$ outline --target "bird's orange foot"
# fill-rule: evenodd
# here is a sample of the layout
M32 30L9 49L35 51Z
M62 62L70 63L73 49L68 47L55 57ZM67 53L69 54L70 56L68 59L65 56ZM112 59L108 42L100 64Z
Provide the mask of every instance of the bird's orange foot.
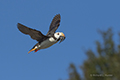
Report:
M28 53L28 54L33 51L36 51L36 48L31 49Z
M34 51L37 52L39 50L37 49Z

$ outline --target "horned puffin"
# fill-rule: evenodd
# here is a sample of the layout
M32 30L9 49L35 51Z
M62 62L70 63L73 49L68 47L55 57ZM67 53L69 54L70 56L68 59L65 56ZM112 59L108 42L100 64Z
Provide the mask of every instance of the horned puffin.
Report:
M30 53L32 51L37 52L38 50L47 48L58 42L60 43L64 40L65 40L66 37L65 36L63 33L64 32L56 32L56 31L60 24L60 20L61 20L60 14L57 14L53 19L49 28L49 30L47 34L45 35L44 35L39 31L35 29L30 29L32 28L27 27L24 25L20 23L17 24L17 28L20 29L18 30L27 35L30 35L31 38L38 41L38 43L34 45L32 49L27 53Z

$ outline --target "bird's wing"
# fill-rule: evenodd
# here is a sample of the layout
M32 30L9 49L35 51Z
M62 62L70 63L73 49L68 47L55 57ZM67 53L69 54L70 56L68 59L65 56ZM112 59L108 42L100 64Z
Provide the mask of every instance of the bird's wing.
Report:
M59 26L60 24L60 18L61 20L60 14L57 15L53 18L55 19L53 19L48 32L46 36L52 36L55 32Z
M17 26L20 31L25 34L30 35L32 39L37 40L39 42L44 39L48 37L44 35L41 33L41 32L34 29L29 28L19 23L18 22Z

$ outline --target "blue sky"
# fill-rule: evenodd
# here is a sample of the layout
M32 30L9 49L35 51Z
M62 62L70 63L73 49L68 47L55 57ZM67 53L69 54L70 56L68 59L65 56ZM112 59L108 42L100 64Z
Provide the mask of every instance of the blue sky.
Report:
M83 64L84 60L88 58L85 54L84 50L91 49L95 50L96 44L95 46L95 41L97 40L102 41L102 37L100 35L97 31L99 29L103 30L107 30L111 26L115 35L113 40L118 41L118 37L117 34L120 30L120 4L119 6L120 1L118 0L73 0L39 0L1 0L0 3L0 57L0 80L53 80L64 79L62 80L68 79L68 68L70 63L74 63L79 70L79 66ZM18 22L23 24L34 29L40 30L43 34L46 34L49 28L49 26L53 18L56 14L61 14L61 21L60 26L57 31L63 31L66 36L66 40L60 44L56 44L49 48L42 50L41 50L36 53L33 52L29 54L27 54L30 49L38 42L34 40L33 40L27 35L22 34L17 28L17 26L16 26ZM81 74L82 72L80 69L79 73Z

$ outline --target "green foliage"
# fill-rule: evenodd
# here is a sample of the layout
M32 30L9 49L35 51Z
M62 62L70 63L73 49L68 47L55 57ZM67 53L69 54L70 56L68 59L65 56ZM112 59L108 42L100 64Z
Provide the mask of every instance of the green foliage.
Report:
M75 64L70 64L69 71L69 80L81 80L80 77L80 76L77 71L74 65Z
M115 46L115 42L113 40L113 34L111 28L109 29L105 32L103 31L99 31L101 34L103 39L103 43L101 43L98 41L96 41L96 46L97 44L96 51L98 52L94 52L91 50L86 51L86 53L88 57L88 58L80 68L83 70L84 76L84 80L120 80L120 75L119 77L120 73L120 44L119 44ZM73 72L69 74L70 78L69 76L70 79L68 80L81 80L80 77L81 76L77 73L75 72L77 72L74 65L72 63L70 66L73 71ZM119 33L119 37L120 39L120 35ZM75 77L76 74L77 77ZM74 78L73 76L74 75Z

